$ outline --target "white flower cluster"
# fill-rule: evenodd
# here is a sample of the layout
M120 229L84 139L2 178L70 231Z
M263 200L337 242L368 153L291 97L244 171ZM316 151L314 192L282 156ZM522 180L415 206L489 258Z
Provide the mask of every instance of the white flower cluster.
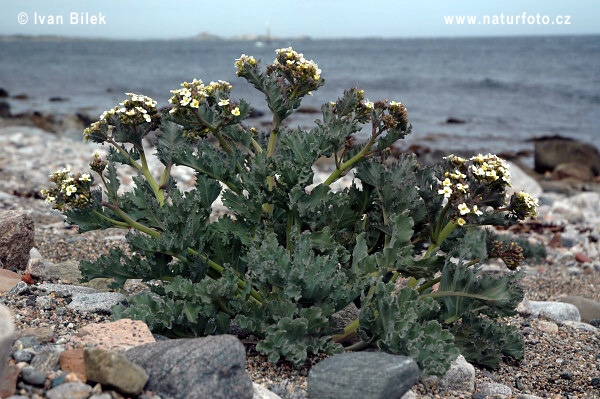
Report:
M469 168L475 176L480 180L485 180L489 182L500 180L510 186L510 172L507 162L493 154L488 154L486 155L480 154L471 158L472 164Z
M124 93L131 98L120 103L120 107L116 107L113 109L106 111L100 116L100 120L105 120L108 115L118 115L123 123L138 123L142 121L151 122L151 116L157 113L157 102L153 99L149 97L132 93Z
M522 219L530 216L535 218L537 215L537 208L539 205L538 199L525 192L516 192L513 196L509 205L509 209L518 217Z
M267 67L267 74L271 74L276 71L279 71L289 78L304 81L314 85L316 89L321 78L321 70L313 60L307 60L302 53L298 53L290 47L286 48L281 48L276 50L276 57L273 64Z
M242 75L245 69L248 65L252 67L256 66L256 62L255 58L251 56L247 56L246 54L242 54L239 58L235 60L235 66L237 70L237 75L240 76Z
M90 203L90 186L92 182L92 177L88 174L83 174L71 175L70 169L64 168L53 173L50 177L50 181L55 184L55 188L45 189L40 192L45 198L46 203L53 204L54 209L64 209L65 206L70 207L83 207Z
M191 82L185 82L181 84L181 89L170 90L173 95L168 102L175 105L168 113L173 114L179 110L187 108L194 109L198 109L202 103L210 99L214 99L218 105L234 116L238 116L240 112L238 107L233 107L228 97L232 86L229 82L221 80L217 82L210 82L207 86L201 80L195 79Z

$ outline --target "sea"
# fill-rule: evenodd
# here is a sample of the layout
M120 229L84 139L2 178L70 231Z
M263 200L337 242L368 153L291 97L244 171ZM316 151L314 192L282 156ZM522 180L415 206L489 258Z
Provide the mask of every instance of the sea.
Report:
M419 145L432 148L470 151L515 152L533 148L531 139L551 135L571 137L600 146L600 36L554 36L546 37L314 40L278 40L268 43L239 41L0 41L0 86L12 95L27 94L28 100L8 99L13 113L32 111L57 114L84 113L94 117L126 98L125 91L149 95L166 106L171 90L179 87L180 83L197 78L207 82L220 79L233 83L233 97L247 99L257 110L269 113L261 94L235 74L234 60L244 53L268 63L272 62L277 48L291 46L320 65L325 85L303 100L303 107L316 108L339 97L345 88L360 87L370 101L385 99L400 101L406 105L413 132L405 141L406 145ZM310 126L320 115L316 113L303 113L290 117L290 126ZM271 118L267 115L249 123L262 123ZM48 101L52 97L62 97L65 101ZM447 123L450 117L464 123Z

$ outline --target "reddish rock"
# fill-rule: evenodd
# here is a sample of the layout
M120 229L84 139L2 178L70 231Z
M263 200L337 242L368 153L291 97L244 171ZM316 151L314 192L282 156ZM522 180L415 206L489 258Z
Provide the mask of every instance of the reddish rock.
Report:
M6 293L21 281L21 277L20 275L9 270L4 269L0 269L0 293Z
M83 346L93 346L108 350L114 350L127 349L148 343L153 343L155 340L147 325L143 322L138 320L122 319L114 322L90 324L82 328L74 339L79 344Z
M3 376L0 376L0 398L8 397L15 394L16 390L16 386L20 371L19 367L13 364L9 364L5 369Z
M22 281L28 284L29 285L31 285L35 283L30 273L25 273L22 277Z
M66 350L61 353L59 362L61 370L71 373L76 374L78 381L73 380L68 382L86 382L86 371L83 352L83 349L74 349Z
M585 263L592 262L592 258L591 260L589 257L582 253L577 253L575 256L576 261L580 262L581 263Z

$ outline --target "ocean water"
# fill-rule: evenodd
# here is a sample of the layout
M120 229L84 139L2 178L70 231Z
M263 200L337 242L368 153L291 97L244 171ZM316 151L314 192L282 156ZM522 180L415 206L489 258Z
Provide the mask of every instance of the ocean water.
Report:
M94 117L124 99L124 92L147 94L166 106L170 90L179 87L180 82L197 78L206 81L222 79L233 83L233 96L246 99L258 110L268 111L260 93L235 75L234 59L244 53L272 63L275 48L292 46L321 67L326 85L304 100L303 106L317 107L340 96L344 88L356 86L363 89L369 100L388 99L404 102L414 131L407 142L437 148L464 149L478 151L514 151L533 147L526 140L539 136L560 134L600 145L600 36L569 37L480 38L476 39L337 40L317 40L297 42L278 41L258 47L252 42L140 41L68 41L62 42L0 41L0 85L13 95L23 93L30 97L26 101L10 100L13 113L35 110L62 114L84 111ZM319 114L303 114L292 117L291 124L310 125ZM463 119L465 124L446 124L448 117ZM50 102L48 98L57 96L67 98L66 102Z

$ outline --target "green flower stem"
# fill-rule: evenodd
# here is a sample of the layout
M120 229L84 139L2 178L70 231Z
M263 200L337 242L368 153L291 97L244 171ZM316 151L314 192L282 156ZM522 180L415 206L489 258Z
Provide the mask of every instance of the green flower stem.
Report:
M434 238L436 242L437 240L442 228L443 223L446 217L448 211L450 207L450 202L448 202L444 207L442 211L439 219L436 225L434 232Z
M251 143L256 152L260 154L264 151L263 150L261 146L259 144L254 138L251 138Z
M422 292L440 282L441 281L441 277L437 277L423 284L417 288L417 291L421 293Z
M336 168L323 184L326 185L330 185L341 177L342 173L351 168L366 155L373 144L376 137L372 136L365 146L360 152L337 168Z
M132 167L133 167L139 171L141 171L142 167L140 164L136 162L124 148L114 141L114 139L110 137L107 137L107 141L111 143L118 151L128 159Z
M128 229L132 227L127 223L110 218L95 210L91 212L99 216L105 220L111 223L117 227L120 228L124 228Z
M424 256L424 260L428 258L438 249L441 244L454 230L458 225L453 221L449 221L436 238L436 242L431 244Z
M334 334L332 338L334 342L339 343L343 342L351 338L356 335L356 330L360 327L360 323L359 319L355 319L349 324L344 328L344 332L341 334L335 335Z
M135 221L119 208L115 206L107 206L113 210L128 224L135 229L143 232L154 237L160 237L161 234L157 231L141 224Z
M345 348L348 351L359 351L368 348L369 344L361 340L361 341L358 342Z
M215 130L213 132L218 141L220 145L229 155L233 155L233 151L231 147L227 142L223 136L219 131Z
M140 156L142 163L142 167L141 171L144 176L152 189L155 195L155 196L161 207L164 203L165 199L164 192L160 187L160 186L156 181L152 175L148 167L147 161L143 150L140 151Z
M172 163L169 162L168 166L166 167L165 168L162 176L159 182L159 186L162 190L164 187L167 183L169 179L172 166Z

